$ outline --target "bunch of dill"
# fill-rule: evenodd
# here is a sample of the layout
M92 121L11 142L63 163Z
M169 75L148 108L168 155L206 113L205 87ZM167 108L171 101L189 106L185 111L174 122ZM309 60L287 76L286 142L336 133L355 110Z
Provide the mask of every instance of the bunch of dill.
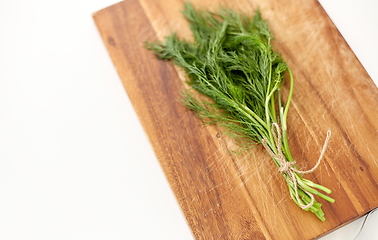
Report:
M198 100L190 91L185 92L182 102L207 124L219 124L224 128L246 149L258 143L263 143L279 168L283 166L274 156L281 152L286 162L294 162L288 147L286 118L293 90L293 77L287 65L279 55L273 51L271 43L273 36L267 24L261 17L258 10L253 18L244 15L240 15L231 9L222 9L215 13L195 9L190 3L186 3L183 13L189 23L194 36L194 42L183 41L175 34L166 37L164 43L146 43L146 47L154 52L160 60L173 60L174 64L183 68L188 76L188 84L195 90L211 99L213 101ZM287 172L281 172L289 187L290 194L295 203L303 209L315 213L320 220L325 220L320 203L313 199L312 194L317 195L331 202L335 200L313 189L318 188L329 194L330 190L303 178L297 171L291 175ZM289 95L285 105L281 100L280 89L283 84L285 71L289 73L291 84ZM281 124L282 136L278 145L276 137L272 123Z

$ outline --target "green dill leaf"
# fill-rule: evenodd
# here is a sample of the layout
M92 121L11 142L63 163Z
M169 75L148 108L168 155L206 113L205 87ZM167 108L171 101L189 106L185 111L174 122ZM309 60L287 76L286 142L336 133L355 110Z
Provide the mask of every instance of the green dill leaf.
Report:
M216 12L195 9L192 4L187 2L182 13L188 21L194 38L194 43L179 38L175 32L165 38L165 42L151 43L146 43L146 47L154 52L159 59L170 60L176 65L184 69L188 77L187 82L193 90L205 95L209 100L198 100L191 91L184 91L182 95L182 103L206 124L217 124L226 130L226 134L232 137L240 147L241 152L248 150L253 146L266 140L270 150L276 154L278 150L271 132L271 124L281 121L282 133L282 150L287 162L293 162L288 145L286 130L286 120L293 89L293 78L289 68L280 55L274 51L271 43L273 36L268 25L261 16L260 11L256 11L253 17L236 13L231 9L222 8ZM288 184L290 193L295 203L299 205L303 203L307 205L311 202L310 193L317 195L328 201L335 201L311 188L314 187L330 193L329 189L306 180L296 173L300 186L295 185L287 173L282 173ZM285 81L285 72L289 73L291 86L289 97L285 106L280 95L280 89ZM324 221L324 214L321 209L321 204L315 201L310 208L306 209L312 211L320 220ZM279 168L281 166L272 155L272 157ZM296 199L296 189L300 198Z

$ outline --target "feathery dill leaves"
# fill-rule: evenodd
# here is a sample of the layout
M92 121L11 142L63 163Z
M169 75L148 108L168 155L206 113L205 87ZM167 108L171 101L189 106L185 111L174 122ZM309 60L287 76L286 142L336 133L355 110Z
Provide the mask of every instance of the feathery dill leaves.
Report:
M146 43L146 47L154 52L159 59L166 60L172 60L174 64L184 69L188 77L187 82L193 89L210 98L211 102L203 100L198 100L189 90L183 93L182 101L186 107L194 112L206 124L219 124L235 139L242 149L247 149L259 143L266 139L268 145L273 152L277 152L275 142L271 132L271 123L281 123L283 140L282 150L288 162L293 162L288 146L286 130L286 120L293 89L293 77L287 65L278 53L273 51L271 43L273 36L267 24L262 18L259 11L256 11L253 18L245 15L240 15L231 9L220 9L217 13L201 10L196 10L190 3L186 3L183 13L190 25L194 38L194 43L179 39L175 33L165 38L165 42L153 43ZM311 200L306 191L332 202L335 201L312 188L318 188L330 194L329 189L302 178L301 174L295 173L299 186L297 188L301 203L308 204ZM279 90L283 84L285 72L289 72L291 84L290 93L285 106L282 102ZM309 209L324 222L324 214L321 209L321 204L315 201ZM295 187L287 173L283 173L294 201L299 205L298 201L295 196ZM278 167L281 165L273 158Z

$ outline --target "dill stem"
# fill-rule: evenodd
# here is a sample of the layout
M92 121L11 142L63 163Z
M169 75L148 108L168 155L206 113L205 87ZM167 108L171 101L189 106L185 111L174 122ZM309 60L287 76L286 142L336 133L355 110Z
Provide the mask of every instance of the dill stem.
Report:
M266 115L267 119L267 126L271 127L270 126L269 106L269 102L271 98L274 93L278 88L277 83L273 88L269 94L266 99L265 106ZM269 133L269 138L271 142L275 142L274 141L272 134L272 131L268 131ZM272 144L271 149L272 147L273 152L277 153L277 150L275 144Z
M268 56L270 64L269 65L269 79L268 92L269 90L271 81L272 69L272 62L271 53L270 49L268 49ZM273 97L269 97L271 100L271 107L270 111L272 115L272 119L275 123L276 121L276 116L274 102L274 97L272 98ZM272 39L268 38L268 48L272 48L271 47L270 42L271 40ZM276 91L273 91L273 96L274 96L274 92Z
M267 117L266 122L267 126L271 127L270 126L270 120L269 109L270 111L269 107L269 103L270 99L273 94L277 89L277 85L275 85L271 92L267 95L267 97L265 101L265 105L266 119ZM270 134L270 138L272 138L271 136Z
M268 85L267 89L265 106L266 118L266 122L269 129L270 127L269 103L270 99L274 93L277 89L277 84L275 85L271 91L270 90L271 81L272 69L272 62L270 52L270 38L268 38L267 57L269 61L269 70ZM272 133L272 132L268 130L269 134L269 139L273 142ZM271 149L275 152L277 151L276 147L274 144L272 146L274 147ZM274 113L274 108L273 111Z
M325 195L310 187L299 178L297 176L297 180L298 184L302 187L301 188L309 192L310 193L314 194L332 203L335 201L335 200Z
M274 93L272 98L271 96L271 106L270 104L271 108L270 111L272 114L272 116L273 122L277 122L276 116L275 105L275 100Z
M292 162L294 161L290 152L288 144L287 133L287 127L286 123L288 110L291 100L293 92L293 88L294 82L292 74L289 68L286 70L289 72L290 78L290 89L288 99L283 113L282 120L282 130L283 140L283 144L286 154L288 161Z
M290 76L290 89L288 98L285 108L284 113L285 129L286 127L286 122L288 110L291 100L293 92L293 88L294 82L292 74L289 68L287 68L287 70Z
M330 194L332 191L329 189L321 185L319 185L311 181L306 179L302 179L303 182L306 183L309 187L313 187L323 191L327 193L328 194Z
M246 106L242 104L240 104L244 110L248 112L250 114L245 113L242 109L239 108L245 115L251 119L252 118L248 115L251 114L254 118L256 120L269 132L268 126L265 123L260 117ZM237 106L239 104L237 104L233 101Z

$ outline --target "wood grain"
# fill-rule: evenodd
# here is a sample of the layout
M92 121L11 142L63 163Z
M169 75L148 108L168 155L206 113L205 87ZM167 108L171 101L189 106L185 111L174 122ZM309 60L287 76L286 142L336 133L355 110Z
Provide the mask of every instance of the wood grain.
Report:
M275 38L273 45L287 62L293 73L295 80L294 93L288 119L289 146L300 168L311 168L316 162L329 128L333 133L323 164L313 173L305 176L309 179L328 187L334 192L330 195L337 201L333 204L317 199L323 204L326 220L323 224L313 214L302 211L290 198L286 184L271 159L261 146L254 147L249 153L242 155L229 154L229 150L235 148L235 144L222 133L222 129L215 127L203 127L198 119L178 103L181 89L185 88L182 72L168 62L158 61L152 53L143 48L143 42L161 39L173 31L177 31L179 35L190 39L190 31L180 12L184 1L176 0L155 1L141 0L128 0L95 13L94 19L123 84L190 227L196 239L310 239L319 237L361 216L378 205L378 121L378 90L364 69L318 2L313 0L246 0L222 1L198 0L192 1L194 5L215 9L221 4L247 13L253 12L256 7L260 8L263 18L267 19ZM283 89L285 98L289 86L285 85Z

